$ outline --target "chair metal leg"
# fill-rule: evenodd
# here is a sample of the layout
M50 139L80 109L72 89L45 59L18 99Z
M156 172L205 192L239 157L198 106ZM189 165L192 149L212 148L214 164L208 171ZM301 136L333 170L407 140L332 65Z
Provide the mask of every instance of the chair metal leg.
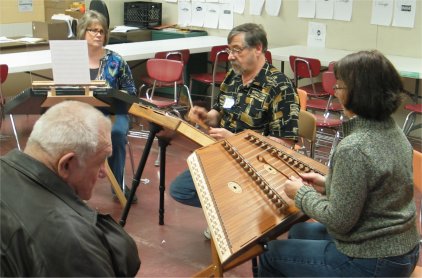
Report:
M422 124L419 124L421 123L415 125L417 113L413 111L409 113L406 118L402 129L405 135L407 136L414 130L422 128Z
M183 85L186 90L187 93L190 106L191 107L193 107L193 104L190 92L190 89L185 85Z
M14 121L13 115L11 114L9 114L9 115L11 122L12 127L15 139L17 144L17 147L20 151L21 149L18 136L16 128Z
M130 143L128 139L127 143L127 147L129 152L129 156L131 165L131 168L133 176L135 175L134 162L134 160L133 151Z
M331 166L332 158L333 153L337 146L340 140L340 132L341 131L337 130L335 136L333 140L333 143L331 148L329 154L327 165L329 167Z
M211 103L210 101L211 105L211 110L214 104L214 100L215 96L214 95L215 85L213 82L211 85Z
M154 163L154 166L158 167L159 165L160 167L160 159L161 149L159 146L158 150L158 154L156 159Z
M407 136L409 134L412 127L416 119L416 112L410 112L406 117L404 124L402 129L405 135Z

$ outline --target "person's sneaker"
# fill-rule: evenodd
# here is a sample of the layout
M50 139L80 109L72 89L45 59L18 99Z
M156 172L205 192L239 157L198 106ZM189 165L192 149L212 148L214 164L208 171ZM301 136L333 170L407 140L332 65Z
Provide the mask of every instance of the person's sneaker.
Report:
M203 234L205 237L206 238L209 240L211 239L211 234L208 226L203 232Z

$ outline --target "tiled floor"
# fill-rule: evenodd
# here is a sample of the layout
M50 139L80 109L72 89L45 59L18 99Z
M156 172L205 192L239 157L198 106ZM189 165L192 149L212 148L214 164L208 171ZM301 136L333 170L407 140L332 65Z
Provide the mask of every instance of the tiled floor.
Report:
M157 142L154 142L143 174L141 178L150 180L147 184L141 183L137 191L138 203L132 205L127 218L125 228L137 243L142 264L137 276L142 277L189 277L211 264L210 241L206 240L202 233L207 225L202 210L182 205L176 202L165 191L165 208L164 225L158 225L158 216L159 200L158 196L159 168L154 165L158 152ZM167 148L166 165L167 169L165 179L167 184L187 167L186 158L198 146L180 135L176 135ZM89 202L90 206L104 213L110 213L118 222L121 217L122 209L119 203L113 201L108 180L104 179L97 184L93 197ZM39 116L14 116L19 133L21 146L24 146L33 124ZM11 130L9 118L7 116L1 129L2 136L7 136L0 141L0 154L2 155L16 146ZM225 277L252 277L251 262L249 261L225 273ZM136 170L140 159L146 139L129 138L134 153ZM130 185L133 177L128 157L126 165L126 183ZM416 191L416 198L420 198L420 193ZM417 148L420 148L420 141L417 141Z
M211 262L210 241L205 239L202 233L207 226L202 210L177 203L165 191L165 206L164 225L158 225L159 193L158 189L159 179L159 167L154 166L158 151L157 142L154 141L142 178L150 180L148 184L141 183L137 190L138 203L132 205L127 218L125 228L137 243L142 264L137 276L142 277L189 277L207 267ZM167 148L166 163L166 185L187 167L186 158L197 146L181 136L176 136ZM110 213L117 222L121 218L122 208L119 203L113 200L110 188L110 182L106 179L102 179L97 185L89 205L104 213ZM15 115L15 120L19 133L20 145L24 147L32 126L38 116L27 116ZM0 141L0 150L1 156L16 146L7 116L1 130L1 135L9 137ZM224 274L228 277L252 277L251 264L248 262ZM136 169L137 169L146 139L129 138L134 155ZM126 183L131 184L133 176L128 155L126 166Z

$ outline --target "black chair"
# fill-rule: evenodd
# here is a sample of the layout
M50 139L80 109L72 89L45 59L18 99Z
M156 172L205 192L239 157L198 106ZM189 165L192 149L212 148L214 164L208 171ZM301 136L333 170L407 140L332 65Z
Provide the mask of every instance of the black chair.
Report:
M102 14L106 18L108 28L110 25L110 20L108 10L106 5L104 1L100 0L92 0L89 6L89 10L93 10L97 11Z

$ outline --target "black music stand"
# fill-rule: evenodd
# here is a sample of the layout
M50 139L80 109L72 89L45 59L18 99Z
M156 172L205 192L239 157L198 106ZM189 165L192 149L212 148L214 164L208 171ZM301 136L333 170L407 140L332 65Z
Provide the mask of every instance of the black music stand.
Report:
M32 114L37 115L43 114L47 110L49 106L45 105L51 93L50 87L37 87L37 86L26 89L8 101L4 107L5 114L19 114L28 115ZM135 96L133 96L116 89L105 87L100 87L96 88L91 88L93 97L105 104L97 108L103 112L109 114L127 114L130 108L133 103L138 103L141 101ZM55 89L56 101L73 100L79 100L83 102L85 94L85 88L78 87L70 88L66 87L61 88L59 87Z

